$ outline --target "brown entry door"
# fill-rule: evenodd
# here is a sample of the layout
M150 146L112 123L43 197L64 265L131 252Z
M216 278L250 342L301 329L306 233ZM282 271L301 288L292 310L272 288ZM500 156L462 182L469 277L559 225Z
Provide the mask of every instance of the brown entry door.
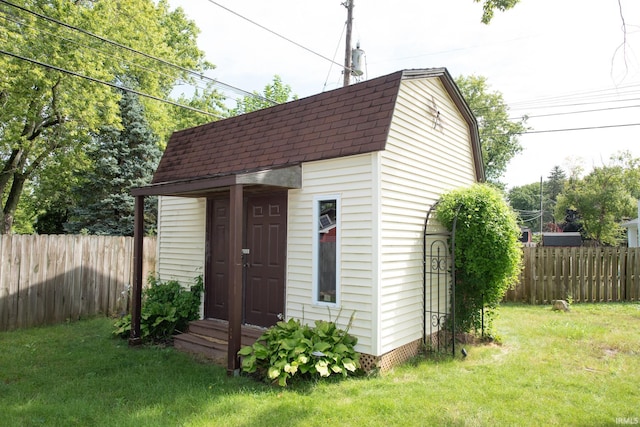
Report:
M245 256L245 323L261 326L270 326L276 324L282 317L284 309L284 283L286 247L286 234L287 200L286 193L281 193L250 197L247 202L247 212L245 238L249 254Z
M205 277L205 318L211 318L228 320L228 274L229 230L229 199L227 198L209 199L207 203L206 257L205 266L206 270Z
M245 214L244 246L249 252L244 258L243 278L244 288L243 318L245 323L267 327L275 324L284 310L284 277L285 271L287 196L285 192L248 197L245 201L246 215ZM205 284L205 317L228 320L228 265L229 231L229 199L226 197L207 200L207 246Z

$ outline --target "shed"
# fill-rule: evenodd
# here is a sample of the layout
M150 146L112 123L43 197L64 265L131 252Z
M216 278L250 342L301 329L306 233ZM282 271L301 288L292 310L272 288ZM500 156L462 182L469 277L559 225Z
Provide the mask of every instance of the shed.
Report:
M446 68L406 70L254 112L173 133L151 184L134 190L139 219L144 196L159 195L158 223L158 272L161 278L190 282L197 274L204 274L205 290L202 318L228 320L228 372L239 368L240 326L246 324L268 327L281 319L297 318L309 323L341 314L343 320L356 313L350 332L358 338L357 349L369 363L377 366L404 360L416 354L424 337L424 261L423 240L426 214L444 192L485 180L476 121Z
M573 247L582 246L582 237L580 232L546 232L542 234L542 246L569 247Z
M639 217L640 219L640 199L637 203L638 207L638 217L629 221L622 223L621 226L627 229L627 243L628 247L640 247Z

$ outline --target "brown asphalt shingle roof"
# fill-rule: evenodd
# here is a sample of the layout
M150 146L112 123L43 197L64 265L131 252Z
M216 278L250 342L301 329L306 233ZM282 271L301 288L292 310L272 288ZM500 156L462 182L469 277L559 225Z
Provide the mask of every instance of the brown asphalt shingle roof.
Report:
M150 185L131 190L137 195L171 194L206 189L208 185L223 186L236 182L231 178L245 173L300 165L304 162L315 161L384 150L388 135L401 82L406 79L421 78L439 78L468 125L477 180L484 181L484 172L476 120L446 68L405 70L342 88L246 114L175 132L171 137ZM182 184L191 183L188 188Z
M254 112L180 131L173 134L153 178L153 184L184 180L221 176L251 171L295 165L305 162L384 150L403 73L397 72L392 74Z

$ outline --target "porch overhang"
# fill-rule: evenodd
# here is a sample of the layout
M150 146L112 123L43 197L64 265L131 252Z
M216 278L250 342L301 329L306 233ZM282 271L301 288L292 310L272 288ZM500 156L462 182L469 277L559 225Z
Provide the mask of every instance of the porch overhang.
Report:
M296 189L302 187L302 176L301 165L293 165L274 169L249 171L218 176L197 178L158 183L132 189L131 192L135 199L134 256L134 278L132 298L132 325L129 343L134 346L141 342L141 306L143 277L142 270L144 223L144 197L152 196L205 197L219 191L229 191L230 213L228 260L229 295L228 360L227 372L232 376L240 369L240 360L237 354L241 344L242 298L242 220L244 188L262 187Z
M302 187L302 176L301 165L295 165L282 168L243 172L220 176L206 177L199 177L188 179L157 183L131 189L132 196L170 196L199 197L211 192L228 188L235 185L252 186L264 186L297 189Z

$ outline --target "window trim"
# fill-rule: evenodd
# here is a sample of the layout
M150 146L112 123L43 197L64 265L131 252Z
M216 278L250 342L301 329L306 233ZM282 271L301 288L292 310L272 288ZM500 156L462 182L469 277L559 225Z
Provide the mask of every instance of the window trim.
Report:
M341 209L341 195L337 194L324 194L322 195L317 195L313 197L313 207L312 234L313 238L312 257L312 301L314 305L336 307L340 307L341 291L341 218L342 214ZM319 299L319 246L320 242L319 235L320 213L320 203L324 201L331 201L335 199L336 207L336 264L335 268L336 274L335 280L336 296L336 302L323 301Z

